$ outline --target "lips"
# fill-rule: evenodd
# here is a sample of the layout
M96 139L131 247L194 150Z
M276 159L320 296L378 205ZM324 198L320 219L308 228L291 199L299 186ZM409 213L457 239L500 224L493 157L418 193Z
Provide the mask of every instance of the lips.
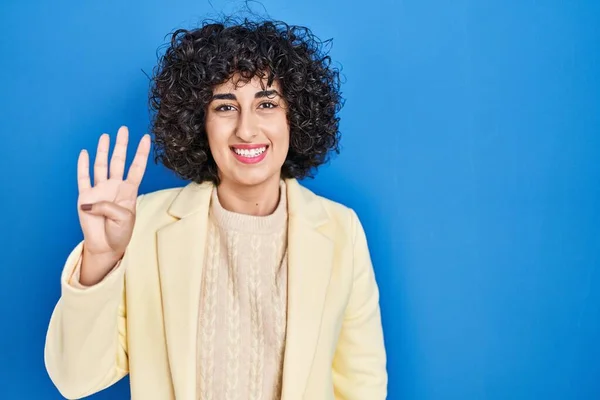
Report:
M269 147L268 145L236 145L230 147L235 158L239 161L245 164L255 164L261 161L266 157Z

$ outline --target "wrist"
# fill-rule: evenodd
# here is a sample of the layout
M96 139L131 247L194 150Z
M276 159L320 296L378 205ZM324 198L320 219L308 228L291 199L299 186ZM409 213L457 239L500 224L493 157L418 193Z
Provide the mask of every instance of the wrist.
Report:
M84 246L82 257L79 281L82 285L88 286L92 286L102 281L121 259L122 255L110 253L94 254L86 251Z

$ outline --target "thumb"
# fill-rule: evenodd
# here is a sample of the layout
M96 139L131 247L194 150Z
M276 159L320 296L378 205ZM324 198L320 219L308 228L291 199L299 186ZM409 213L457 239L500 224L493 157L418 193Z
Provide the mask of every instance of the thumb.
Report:
M95 203L81 204L80 208L83 211L90 214L104 217L118 223L127 221L133 217L133 213L131 211L112 202L106 201L100 201Z

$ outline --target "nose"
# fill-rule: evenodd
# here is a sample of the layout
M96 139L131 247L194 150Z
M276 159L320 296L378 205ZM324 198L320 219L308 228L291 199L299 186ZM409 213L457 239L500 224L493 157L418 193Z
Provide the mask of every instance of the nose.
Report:
M242 140L246 142L250 142L257 136L258 132L258 128L253 113L249 111L245 110L241 112L236 131L236 136Z

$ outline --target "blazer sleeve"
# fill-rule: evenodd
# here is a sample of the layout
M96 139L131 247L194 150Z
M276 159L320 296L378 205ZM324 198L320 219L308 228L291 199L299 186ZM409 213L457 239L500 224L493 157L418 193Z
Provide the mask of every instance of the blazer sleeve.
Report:
M117 266L100 282L92 286L86 287L71 280L76 275L81 262L83 241L68 256L61 277L61 296L56 305L51 316L47 332L44 353L45 366L51 380L62 395L69 399L78 399L98 392L112 385L128 374L125 275L128 259L127 251ZM138 199L138 208L140 204L141 195Z
M62 395L69 399L77 399L91 395L115 383L128 373L124 279L124 267L123 262L100 282L92 287L83 287L70 284L69 280L81 261L82 242L69 255L61 277L61 296L53 311L47 332L44 356L46 368L51 380Z
M382 400L386 398L388 381L384 341L379 302L379 292L372 265L366 237L362 226L354 211L352 211L353 252L354 260L354 281L352 290L345 314L334 358L333 367L334 392L337 400Z

